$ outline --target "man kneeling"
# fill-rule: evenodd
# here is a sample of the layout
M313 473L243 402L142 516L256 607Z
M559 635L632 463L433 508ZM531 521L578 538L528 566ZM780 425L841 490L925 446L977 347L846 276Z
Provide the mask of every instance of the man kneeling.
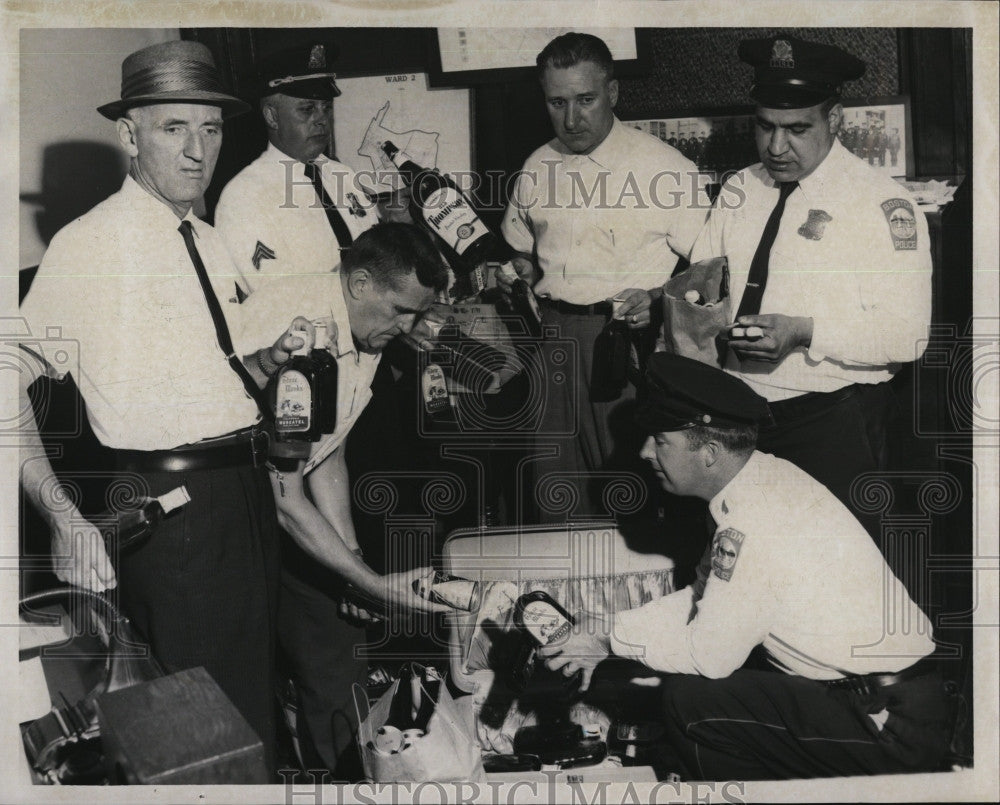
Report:
M755 450L758 423L767 419L767 403L739 379L713 367L674 355L659 352L651 357L646 375L650 392L637 417L649 434L642 451L665 491L705 499L717 527L693 585L605 622L583 616L566 642L540 650L550 668L571 674L582 668L585 688L595 667L610 654L634 659L665 673L665 706L669 737L690 779L772 779L937 770L948 745L949 706L942 679L928 657L934 650L930 624L853 515L821 484L789 462ZM740 668L757 645L762 645L773 671Z

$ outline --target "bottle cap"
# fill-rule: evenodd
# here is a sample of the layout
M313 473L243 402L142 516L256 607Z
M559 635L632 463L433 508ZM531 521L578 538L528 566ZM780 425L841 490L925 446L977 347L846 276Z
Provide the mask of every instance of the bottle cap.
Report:
M518 275L511 261L506 261L500 265L500 271L504 276L513 280L518 278Z
M321 321L314 321L314 341L313 345L315 349L325 349L326 347L328 335L326 322Z
M191 500L190 496L185 486L180 486L158 497L157 499L165 514L170 512L184 505Z
M308 355L311 349L308 333L303 330L291 330L290 334L303 340L303 345L291 353L292 356L304 355Z

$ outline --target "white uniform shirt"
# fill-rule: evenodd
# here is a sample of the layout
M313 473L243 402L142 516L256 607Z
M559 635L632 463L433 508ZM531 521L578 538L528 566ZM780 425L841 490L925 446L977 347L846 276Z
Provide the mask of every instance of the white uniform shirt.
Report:
M607 137L588 155L571 154L557 138L538 149L524 162L501 227L504 237L516 251L535 255L544 275L535 288L536 294L580 305L600 302L627 288L651 289L662 285L675 267L678 255L687 255L703 226L709 205L696 166L672 147L616 119Z
M830 392L854 383L878 383L890 379L901 363L918 359L925 345L931 316L931 262L927 221L904 188L848 152L838 141L822 163L789 195L769 261L769 272L760 312L814 318L811 347L794 349L778 364L750 361L740 363L731 351L726 367L771 402L810 392ZM734 316L742 296L754 253L779 195L775 183L759 163L728 180L692 253L692 262L722 255L728 256Z
M303 164L270 144L262 154L228 183L221 196L215 214L215 224L236 263L254 288L281 276L335 271L340 265L339 244L311 181L306 175ZM349 167L333 160L319 162L324 187L331 200L340 212L354 239L377 222L377 210L358 183L356 175Z
M354 423L372 398L371 385L382 354L361 353L355 345L342 289L340 272L317 275L302 275L284 278L254 291L241 307L243 329L239 335L238 345L248 352L258 343L273 343L281 333L280 325L277 333L272 333L277 322L289 322L299 314L311 320L331 318L337 329L336 350L332 352L338 367L337 419L335 433L321 437L314 445L305 469L306 474L342 445Z
M708 505L717 525L711 549L711 569L697 602L694 585L636 609L618 614L613 624L612 652L634 658L659 671L698 674L713 678L725 677L741 666L754 646L762 643L774 665L792 674L820 680L855 674L898 671L933 651L930 623L893 574L864 528L828 490L790 462L757 451L736 476Z
M53 367L66 365L55 352L69 343L78 354L78 365L68 367L86 403L90 423L101 443L111 448L141 450L166 449L223 435L253 424L259 413L219 346L212 318L173 211L127 176L121 190L60 231L52 240L21 310L36 341L25 339L27 347L39 351ZM232 328L237 305L227 303L244 283L212 228L189 213L197 248ZM60 337L45 339L47 328L60 328Z

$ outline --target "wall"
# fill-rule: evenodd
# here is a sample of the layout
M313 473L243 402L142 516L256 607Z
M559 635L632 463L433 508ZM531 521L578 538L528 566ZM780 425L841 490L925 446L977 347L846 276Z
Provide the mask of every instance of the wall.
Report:
M747 104L753 71L736 56L739 43L744 39L765 37L780 33L818 42L840 46L865 61L868 67L863 78L845 85L844 95L851 98L898 94L898 65L897 29L889 28L753 28L692 28L688 29L652 29L650 39L652 70L648 77L621 80L619 113L633 117L654 116L668 110L682 110Z
M96 107L120 97L121 61L129 54L147 45L178 38L178 29L22 29L20 45L20 143L19 266L23 268L38 264L53 233L118 189L127 169L126 159L117 144L114 125L97 113Z

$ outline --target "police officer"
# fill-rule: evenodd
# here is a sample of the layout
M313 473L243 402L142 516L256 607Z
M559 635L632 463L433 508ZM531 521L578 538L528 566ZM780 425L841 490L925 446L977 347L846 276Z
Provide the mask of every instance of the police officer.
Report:
M947 748L949 708L940 673L928 657L934 649L929 621L887 565L859 522L826 488L788 461L754 450L758 425L767 415L767 403L739 379L712 366L671 354L655 353L648 362L648 395L637 416L649 434L641 453L666 491L706 499L716 527L697 582L689 587L603 622L582 615L566 643L540 649L549 667L569 675L583 668L585 688L596 665L610 654L635 659L666 674L665 709L670 739L688 778L712 780L782 778L936 770ZM755 670L740 667L759 644L773 669Z
M742 42L739 56L755 68L751 95L756 101L756 143L761 162L740 172L726 184L692 253L692 261L720 255L728 256L735 318L725 366L768 400L776 424L761 430L760 448L797 463L847 503L853 481L862 473L885 468L886 419L892 395L888 383L903 363L917 359L925 347L931 312L931 263L927 222L903 187L848 152L835 137L843 121L839 84L862 76L865 64L837 47L803 41L788 35Z
M260 107L270 143L262 154L228 183L218 202L215 223L235 261L254 289L276 277L293 274L329 272L339 267L341 251L349 247L355 238L378 221L376 210L349 167L324 155L332 152L333 99L341 94L330 66L337 49L330 43L316 42L275 53L261 63Z

